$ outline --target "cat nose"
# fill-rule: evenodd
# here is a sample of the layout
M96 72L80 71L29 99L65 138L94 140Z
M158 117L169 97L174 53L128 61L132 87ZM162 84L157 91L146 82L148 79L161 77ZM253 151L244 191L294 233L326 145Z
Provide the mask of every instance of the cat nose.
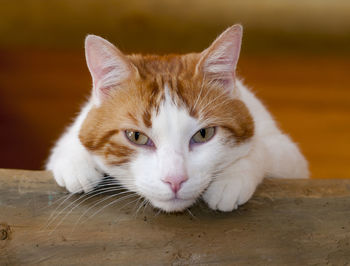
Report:
M185 183L183 182L187 181L188 177L183 175L178 175L180 176L169 176L161 180L164 182L169 184L172 190L175 194L180 190L182 183Z

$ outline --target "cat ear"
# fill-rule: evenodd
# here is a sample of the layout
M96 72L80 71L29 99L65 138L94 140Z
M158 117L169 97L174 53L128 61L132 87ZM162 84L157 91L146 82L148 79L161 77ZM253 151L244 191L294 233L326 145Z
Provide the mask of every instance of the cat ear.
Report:
M201 57L197 66L199 71L202 71L205 76L211 80L218 82L223 85L224 88L230 92L234 89L235 74L236 66L239 58L242 36L242 25L236 24L226 30L213 42L211 46L202 52Z
M93 80L93 97L96 105L98 105L110 94L111 90L130 77L132 73L135 69L125 56L112 44L103 38L93 35L88 35L85 40L85 53L87 64Z

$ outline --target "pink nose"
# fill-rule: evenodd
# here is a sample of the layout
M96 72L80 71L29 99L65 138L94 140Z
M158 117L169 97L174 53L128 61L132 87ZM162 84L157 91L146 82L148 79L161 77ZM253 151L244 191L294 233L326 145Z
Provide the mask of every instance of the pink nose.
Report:
M165 178L164 177L163 182L164 182L169 184L172 190L175 194L180 190L182 183L184 183L189 178L186 176L169 176Z

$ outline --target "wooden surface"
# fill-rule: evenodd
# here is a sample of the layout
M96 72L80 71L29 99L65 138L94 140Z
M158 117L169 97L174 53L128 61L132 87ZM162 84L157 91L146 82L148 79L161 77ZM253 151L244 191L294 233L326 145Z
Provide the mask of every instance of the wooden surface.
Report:
M20 265L24 264L41 265L85 264L98 265L195 265L347 265L350 261L350 180L266 180L248 203L231 213L212 212L202 203L181 214L163 214L149 207L137 209L139 205L133 197L118 204L109 206L94 215L96 208L89 209L100 200L107 198L97 196L83 202L84 196L74 203L81 202L75 209L72 204L80 196L67 197L66 193L55 185L49 173L41 171L0 170L0 265ZM99 205L106 206L114 197Z

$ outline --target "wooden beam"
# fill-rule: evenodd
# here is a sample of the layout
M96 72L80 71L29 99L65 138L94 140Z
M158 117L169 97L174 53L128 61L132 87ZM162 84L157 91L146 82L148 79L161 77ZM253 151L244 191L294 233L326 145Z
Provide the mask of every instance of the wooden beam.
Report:
M43 265L87 264L104 265L160 265L164 264L185 265L199 264L236 265L345 265L350 262L350 180L265 180L250 201L236 211L229 213L211 211L201 202L184 213L178 214L165 214L146 206L138 209L142 201L132 196L126 199L109 194L104 196L70 196L55 184L50 173L42 171L0 170L0 265L38 264ZM107 207L115 198L121 201Z

